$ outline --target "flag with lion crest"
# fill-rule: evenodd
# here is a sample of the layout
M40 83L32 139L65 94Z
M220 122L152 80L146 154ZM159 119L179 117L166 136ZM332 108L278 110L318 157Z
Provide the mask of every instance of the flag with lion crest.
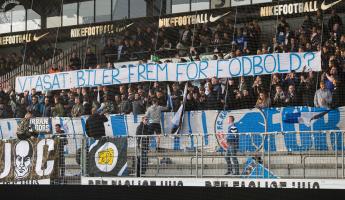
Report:
M111 138L103 137L90 145L88 155L88 175L93 177L120 176L127 176L127 137L119 137Z

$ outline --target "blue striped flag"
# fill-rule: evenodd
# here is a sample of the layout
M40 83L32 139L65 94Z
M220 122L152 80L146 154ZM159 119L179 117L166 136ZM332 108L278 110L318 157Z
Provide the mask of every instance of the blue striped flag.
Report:
M168 83L167 86L167 106L169 110L169 111L173 110L173 104L171 94L170 87Z
M170 131L174 134L178 134L182 126L183 122L185 106L186 97L187 95L188 83L186 83L185 86L183 96L183 100L181 105L178 110L175 114L172 120L172 131Z

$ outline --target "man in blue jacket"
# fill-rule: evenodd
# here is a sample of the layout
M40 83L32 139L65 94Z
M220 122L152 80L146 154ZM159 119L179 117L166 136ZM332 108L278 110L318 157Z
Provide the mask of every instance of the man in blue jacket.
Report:
M225 175L239 175L239 165L238 160L236 156L237 151L239 142L239 137L237 128L234 123L234 119L235 120L233 116L229 116L229 125L228 129L227 142L228 146L227 148L226 155L225 159L227 163L227 171ZM233 174L233 168L235 172Z

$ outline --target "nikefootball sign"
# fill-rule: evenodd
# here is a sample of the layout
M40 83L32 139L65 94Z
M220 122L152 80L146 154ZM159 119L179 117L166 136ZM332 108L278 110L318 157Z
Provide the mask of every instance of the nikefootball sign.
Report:
M305 13L316 12L318 9L325 10L329 9L342 1L343 0L339 0L335 1L326 3L326 1L323 1L319 7L319 5L318 1L310 1L299 3L294 3L266 6L261 7L260 10L260 15L261 17L274 16L288 15L295 14L301 14Z
M49 32L48 32L41 35L32 34L30 33L20 34L4 36L0 37L0 46L2 45L6 45L21 44L25 42L29 43L30 42L38 41L49 34Z
M78 28L74 28L70 30L70 37L73 38L85 37L92 36L99 36L105 34L112 34L121 32L125 30L132 25L134 24L132 23L129 24L121 26L117 26L113 24L98 25L94 26L90 26Z
M192 15L188 15L172 17L159 19L159 27L175 27L188 25L201 24L211 22L215 22L222 18L230 13L231 12L226 12L226 13L218 15L212 15L214 14L209 15L208 13L196 14Z

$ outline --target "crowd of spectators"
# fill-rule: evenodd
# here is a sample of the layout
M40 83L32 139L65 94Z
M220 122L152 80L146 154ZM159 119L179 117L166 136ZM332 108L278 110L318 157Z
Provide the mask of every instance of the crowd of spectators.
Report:
M342 20L333 10L327 24L323 18L322 13L318 11L315 16L306 16L301 26L296 30L292 30L286 19L281 17L276 27L276 33L271 42L264 42L265 36L261 35L261 29L256 19L239 27L234 25L227 19L213 27L208 24L198 25L194 27L186 26L181 29L172 27L159 29L138 27L134 32L127 31L120 37L108 39L103 51L104 60L109 64L103 67L114 68L113 62L136 60L145 63L150 55L154 54L162 58L173 57L181 62L187 62L186 57L191 60L201 60L201 54L213 54L212 59L226 59L246 55L257 55L270 53L318 51L322 52L321 72L314 72L307 69L300 73L292 72L285 74L278 74L218 79L214 77L209 79L185 82L154 82L136 83L108 86L100 86L96 88L75 88L67 90L42 92L38 92L34 89L16 95L12 88L0 89L0 118L23 118L27 110L31 111L35 117L60 117L64 116L77 117L90 114L92 108L96 108L100 112L108 114L143 114L156 98L160 106L168 106L167 101L170 95L172 103L168 110L176 112L182 102L184 85L188 83L185 110L212 110L277 107L290 106L312 106L330 109L345 105L344 91L345 71L345 37ZM92 50L88 47L84 63L75 53L71 58L69 66L65 68L53 65L49 72L54 73L66 70L74 70L84 68L100 68L99 59ZM171 62L170 58L156 62ZM168 87L172 94L168 95Z
M52 44L44 45L38 42L32 42L28 43L24 43L21 48L20 52L11 52L7 54L0 54L0 75L2 75L20 66L24 63L24 64L33 66L38 65L43 63L47 60L52 58L54 54L54 48ZM60 49L55 49L55 55L58 55L62 50Z

